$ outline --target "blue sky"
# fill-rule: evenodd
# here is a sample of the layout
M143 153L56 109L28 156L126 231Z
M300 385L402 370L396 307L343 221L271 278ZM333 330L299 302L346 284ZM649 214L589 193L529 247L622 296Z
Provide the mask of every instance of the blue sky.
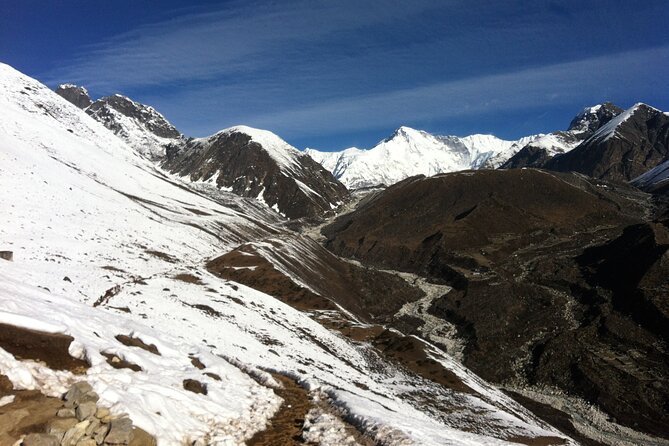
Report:
M370 147L402 124L442 134L491 133L507 139L565 128L573 116L585 106L609 100L625 107L641 101L669 111L669 6L665 0L629 1L514 0L500 1L293 0L275 1L64 1L2 0L0 7L0 60L54 87L63 81L85 85L94 97L119 92L157 108L185 134L201 137L231 125L244 124L271 130L299 148L310 147L333 150L351 146Z

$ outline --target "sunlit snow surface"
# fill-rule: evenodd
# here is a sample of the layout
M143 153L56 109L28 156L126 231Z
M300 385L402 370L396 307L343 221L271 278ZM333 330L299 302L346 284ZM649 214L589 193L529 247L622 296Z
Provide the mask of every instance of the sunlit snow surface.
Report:
M332 172L337 179L352 189L375 186L382 184L388 186L411 176L422 174L428 176L436 174L487 167L496 168L526 145L540 135L527 137L516 141L503 140L492 135L478 134L460 138L455 136L440 136L407 127L400 127L391 137L379 142L376 146L368 150L351 148L338 152L322 152L309 148L305 152Z
M14 262L0 261L0 321L74 336L71 354L87 357L92 365L86 377L114 413L127 412L138 426L157 436L160 445L174 445L197 441L201 444L240 444L263 426L281 402L268 387L250 378L249 373L267 385L269 377L259 369L288 373L312 391L319 390L365 433L388 444L506 444L494 437L557 435L520 407L435 348L432 354L481 395L462 395L420 379L381 360L368 345L357 344L331 332L304 314L262 293L212 276L202 267L205 260L226 252L239 244L282 233L272 226L278 215L252 200L245 200L200 183L195 191L162 173L104 127L41 84L0 63L0 207L0 250L14 251ZM64 372L54 372L30 361L20 363L0 348L0 373L8 374L17 387L41 389L56 396L75 378ZM122 345L113 338L117 334L133 335L157 346L161 355ZM143 372L112 369L99 352L113 353L143 367ZM208 395L196 395L183 389L182 379L198 379L210 386ZM415 398L416 392L428 394L451 412L434 413ZM208 369L196 370L188 355L199 357ZM190 284L174 278L184 272L200 280ZM210 371L224 378L219 382L202 374ZM118 292L106 302L102 297L111 288ZM113 309L127 307L131 313Z

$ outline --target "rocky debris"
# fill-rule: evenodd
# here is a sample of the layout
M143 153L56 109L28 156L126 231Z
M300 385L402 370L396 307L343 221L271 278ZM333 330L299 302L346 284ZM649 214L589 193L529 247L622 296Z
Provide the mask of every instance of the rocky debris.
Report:
M127 445L132 446L155 446L155 440L145 432L133 426L132 421L125 415L116 416L111 414L109 409L97 406L98 396L87 382L83 381L73 384L63 397L63 407L57 410L54 417L44 424L46 428L44 433L31 433L23 438L22 446L113 446Z
M652 211L650 196L630 187L579 176L526 169L520 170L469 172L410 179L391 187L360 208L323 229L329 249L340 255L356 258L379 267L416 273L454 289L433 301L429 313L454 325L464 344L464 365L491 382L554 388L596 404L620 424L655 435L666 437L669 369L667 297L669 293L668 221L643 221ZM410 332L412 320L406 320L404 330Z
M129 444L133 437L133 428L131 420L128 418L119 418L111 421L109 432L105 438L105 443L111 445Z
M62 97L79 108L84 109L91 105L92 101L86 88L79 86L71 84L60 84L54 92Z
M13 261L13 252L11 251L0 251L0 259L3 259L9 261Z
M131 347L137 347L159 356L161 355L157 347L153 344L148 344L143 341L139 338L131 336L123 335L118 335L114 338L120 342L125 345Z

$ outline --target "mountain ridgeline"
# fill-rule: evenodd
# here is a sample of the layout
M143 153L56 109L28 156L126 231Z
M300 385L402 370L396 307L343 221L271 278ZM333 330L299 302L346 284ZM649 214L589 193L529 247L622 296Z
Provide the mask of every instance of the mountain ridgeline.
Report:
M85 88L65 84L58 87L56 93L81 108L90 116L101 123L142 155L156 162L168 171L195 182L206 182L244 197L259 199L280 214L292 219L318 217L331 213L348 199L348 190L319 164L309 157L270 132L241 126L223 130L207 138L187 138L152 107L137 102L118 94L91 101Z

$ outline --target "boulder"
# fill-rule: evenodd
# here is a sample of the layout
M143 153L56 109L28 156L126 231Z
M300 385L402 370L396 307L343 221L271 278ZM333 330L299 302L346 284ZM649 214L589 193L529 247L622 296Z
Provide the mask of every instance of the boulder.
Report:
M105 439L105 443L111 445L125 445L129 444L133 437L133 428L131 420L125 417L123 418L118 418L111 421L111 427Z

